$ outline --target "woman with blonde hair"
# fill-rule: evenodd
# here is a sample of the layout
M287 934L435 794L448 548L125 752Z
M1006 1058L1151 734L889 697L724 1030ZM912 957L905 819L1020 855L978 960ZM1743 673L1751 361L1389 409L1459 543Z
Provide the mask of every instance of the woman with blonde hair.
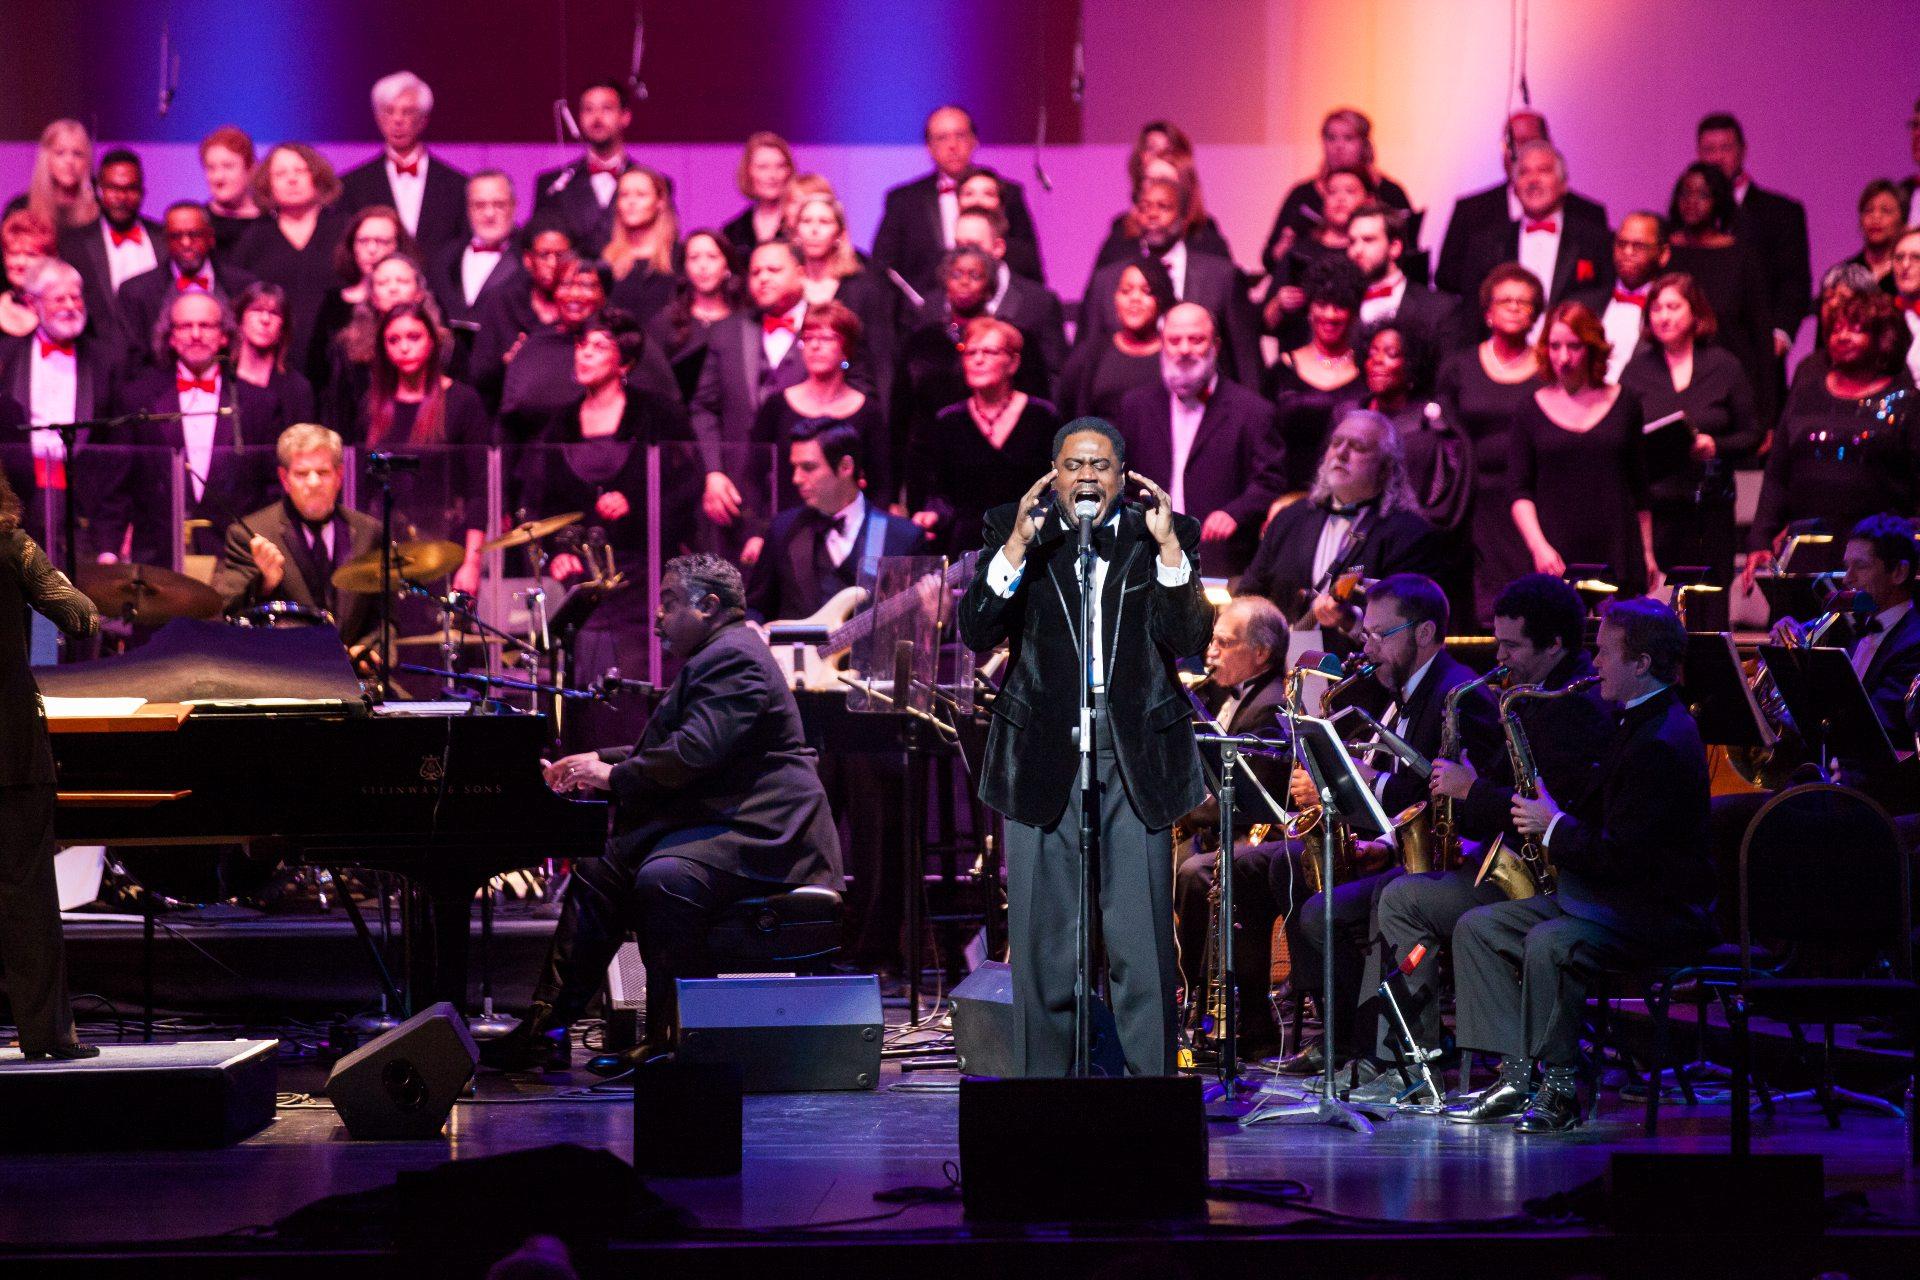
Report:
M791 147L783 137L770 131L757 131L746 139L736 176L737 188L751 203L722 228L722 232L743 256L759 244L778 237L782 233L787 193L796 169Z
M1274 272L1298 239L1323 226L1329 179L1338 171L1358 169L1364 174L1373 197L1390 208L1411 211L1411 201L1405 190L1378 168L1371 136L1371 120L1363 113L1353 108L1341 108L1328 112L1321 125L1322 160L1317 173L1293 186L1283 201L1261 256L1269 271Z
M92 141L86 127L77 120L66 118L53 121L41 133L24 206L47 218L57 231L88 225L100 216L92 185Z
M643 326L671 300L675 274L679 265L678 220L671 181L655 169L636 164L620 176L610 208L611 235L601 257L611 269L615 283L608 300L635 317Z

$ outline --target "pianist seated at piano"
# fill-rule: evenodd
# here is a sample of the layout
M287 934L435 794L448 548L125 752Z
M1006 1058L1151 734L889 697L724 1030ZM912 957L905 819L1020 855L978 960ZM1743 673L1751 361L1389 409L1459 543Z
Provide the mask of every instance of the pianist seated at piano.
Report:
M563 1069L570 1060L568 1027L586 1011L628 931L636 934L646 970L648 1024L644 1041L629 1053L590 1064L609 1073L623 1071L669 1047L676 1020L676 978L712 975L706 940L716 916L734 902L802 886L842 887L840 848L813 750L805 744L798 707L764 641L745 623L743 583L736 567L714 555L692 553L667 562L659 585L656 633L683 665L636 745L566 756L544 767L547 784L560 793L611 793L614 823L604 856L579 861L568 884L550 952L526 1016L512 1033L483 1045L483 1062L502 1070Z
M344 475L342 439L334 430L313 424L295 424L281 433L276 444L281 500L249 513L228 527L222 560L211 583L230 615L276 600L329 614L350 649L368 643L377 623L375 594L335 589L332 574L348 561L379 546L379 520L339 504Z

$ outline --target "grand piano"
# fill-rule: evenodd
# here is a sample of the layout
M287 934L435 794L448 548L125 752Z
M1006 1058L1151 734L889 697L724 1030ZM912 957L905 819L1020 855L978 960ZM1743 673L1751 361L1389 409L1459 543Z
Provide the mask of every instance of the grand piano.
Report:
M553 729L548 716L466 703L368 703L331 629L248 629L182 619L167 623L146 646L122 656L35 670L48 710L60 790L55 830L60 843L153 846L267 842L289 861L332 867L350 866L395 872L407 882L408 991L415 1009L442 998L464 1006L472 898L491 876L549 859L598 856L608 831L606 803L558 798L542 781L539 760L548 754Z

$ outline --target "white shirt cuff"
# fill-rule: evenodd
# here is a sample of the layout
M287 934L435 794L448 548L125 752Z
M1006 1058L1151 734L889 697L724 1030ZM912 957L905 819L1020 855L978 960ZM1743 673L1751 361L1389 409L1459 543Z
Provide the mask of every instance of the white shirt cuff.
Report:
M1156 572L1159 585L1170 588L1185 586L1192 576L1192 564L1183 551L1180 565L1172 567L1168 567L1156 557Z
M1565 816L1563 811L1555 814L1542 836L1542 848L1549 848L1554 830L1561 818Z
M1775 328L1773 331L1774 336L1779 340L1783 340L1791 346L1794 340L1794 336L1783 329Z
M1008 561L1003 548L998 551L990 562L987 575L987 584L1001 598L1010 598L1023 575L1024 566L1016 568Z

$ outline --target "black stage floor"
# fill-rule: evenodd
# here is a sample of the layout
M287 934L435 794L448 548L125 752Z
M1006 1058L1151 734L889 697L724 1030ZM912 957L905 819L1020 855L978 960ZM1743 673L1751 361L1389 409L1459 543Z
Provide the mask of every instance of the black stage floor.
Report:
M1213 1200L1205 1224L1035 1229L968 1228L954 1199L890 1206L875 1195L908 1186L943 1188L958 1161L953 1073L900 1071L889 1063L878 1092L748 1097L743 1172L735 1178L649 1182L694 1228L675 1239L627 1243L583 1261L583 1275L641 1275L669 1265L676 1277L737 1276L750 1267L793 1266L792 1275L1013 1277L1399 1276L1916 1275L1919 1265L1920 1181L1907 1163L1900 1121L1849 1113L1838 1132L1808 1111L1757 1122L1756 1150L1824 1155L1828 1197L1858 1197L1851 1224L1800 1244L1766 1240L1763 1222L1726 1223L1726 1236L1680 1220L1660 1224L1670 1235L1625 1237L1583 1222L1528 1221L1523 1205L1601 1177L1615 1152L1725 1152L1729 1112L1724 1104L1667 1108L1658 1141L1646 1139L1636 1107L1609 1093L1599 1122L1566 1139L1523 1138L1503 1128L1464 1128L1425 1116L1396 1115L1369 1137L1334 1128L1211 1126L1210 1175L1217 1180L1297 1180L1311 1192L1306 1209ZM251 1231L324 1196L383 1188L403 1172L563 1142L633 1156L631 1096L576 1071L569 1077L483 1078L476 1094L456 1107L444 1138L428 1142L350 1142L329 1105L287 1099L268 1128L227 1151L8 1156L0 1161L0 1267L7 1275L123 1273L217 1275L483 1275L487 1259L464 1253L465 1222L435 1224L431 1258L317 1245L296 1253ZM323 1078L317 1063L291 1062L282 1069L282 1090L317 1089Z

